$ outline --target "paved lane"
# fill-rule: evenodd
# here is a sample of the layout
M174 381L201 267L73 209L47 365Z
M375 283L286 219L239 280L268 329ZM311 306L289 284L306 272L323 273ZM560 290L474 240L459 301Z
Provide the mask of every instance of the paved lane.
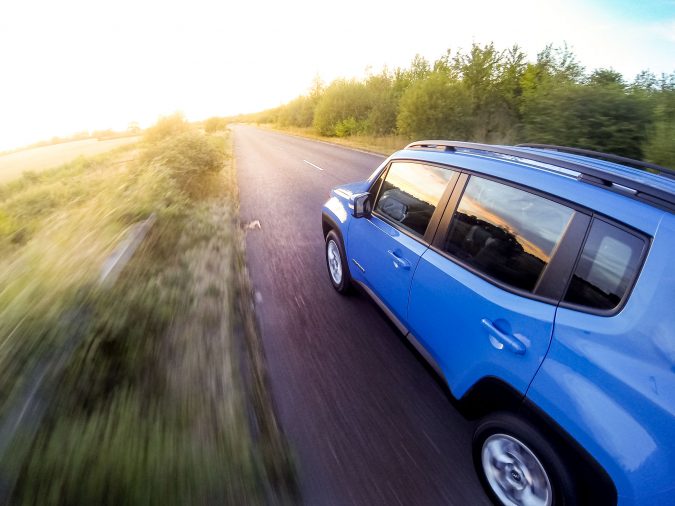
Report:
M331 187L367 177L381 162L383 157L240 125L234 129L234 143L243 221L260 220L261 229L249 232L247 240L248 261L254 286L262 294L258 309L274 397L284 429L297 454L303 498L307 505L477 505L488 504L473 473L470 454L471 425L453 408L443 388L388 320L364 294L343 298L332 289L324 263L320 211Z

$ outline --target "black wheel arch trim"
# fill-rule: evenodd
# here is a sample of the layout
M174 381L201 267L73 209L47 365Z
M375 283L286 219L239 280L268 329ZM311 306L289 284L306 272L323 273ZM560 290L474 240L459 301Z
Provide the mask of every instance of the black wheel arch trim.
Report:
M323 235L325 238L330 230L334 230L341 240L344 246L344 238L340 228L332 217L324 211L322 214L322 225Z
M460 410L468 419L473 420L493 412L500 411L510 412L523 418L536 426L542 434L561 454L565 462L572 463L570 469L578 486L580 505L615 506L618 500L616 488L611 478L602 466L562 427L538 406L510 385L495 377L488 377L482 379L473 386L458 400Z

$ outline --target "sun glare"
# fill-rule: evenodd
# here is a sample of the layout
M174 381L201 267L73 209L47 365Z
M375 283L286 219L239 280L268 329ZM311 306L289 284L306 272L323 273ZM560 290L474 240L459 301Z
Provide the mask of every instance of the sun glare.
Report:
M338 77L362 77L368 68L406 66L417 52L433 61L449 49L468 48L472 42L497 44L500 48L518 44L532 57L548 43L569 43L584 65L613 67L631 78L644 67L658 73L672 71L675 43L670 32L675 16L675 8L668 20L628 20L601 3L557 0L544 4L531 0L516 2L481 1L455 4L432 0L412 23L406 3L397 1L387 3L347 1L329 7L306 0L281 3L266 1L238 2L135 2L128 0L106 4L75 0L56 2L5 2L0 8L0 60L4 76L0 87L0 150L55 136L106 128L125 129L133 120L145 128L160 115L181 111L191 120L256 111L277 106L306 91L317 74L326 82Z

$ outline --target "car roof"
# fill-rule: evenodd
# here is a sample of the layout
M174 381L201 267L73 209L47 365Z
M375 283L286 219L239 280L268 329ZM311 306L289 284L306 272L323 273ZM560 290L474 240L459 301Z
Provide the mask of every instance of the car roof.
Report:
M649 171L613 162L576 154L553 151L535 148L514 146L513 148L526 153L530 152L542 154L555 159L565 160L581 164L601 170L611 175L621 176L636 182L671 193L675 194L675 178L650 172Z
M653 164L614 155L581 149L544 145L528 145L510 146L438 140L412 142L396 155L411 156L424 150L426 159L432 158L442 164L449 154L459 154L492 159L496 161L505 160L526 167L555 173L603 188L650 204L656 207L675 213L675 171Z

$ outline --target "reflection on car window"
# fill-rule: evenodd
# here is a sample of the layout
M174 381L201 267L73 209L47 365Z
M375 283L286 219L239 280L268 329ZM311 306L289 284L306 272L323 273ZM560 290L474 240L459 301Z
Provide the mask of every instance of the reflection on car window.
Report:
M378 212L408 229L420 235L424 234L435 209L443 194L449 181L453 174L451 170L425 164L406 162L394 162L390 167L381 188L375 211Z
M597 309L609 310L617 306L630 287L637 273L644 244L643 240L625 231L600 220L596 219L593 223L578 264L564 300L571 303L582 305Z
M533 291L537 282L562 236L573 214L572 210L560 204L516 188L481 178L471 176L451 223L445 246L447 252L492 278L520 289Z

